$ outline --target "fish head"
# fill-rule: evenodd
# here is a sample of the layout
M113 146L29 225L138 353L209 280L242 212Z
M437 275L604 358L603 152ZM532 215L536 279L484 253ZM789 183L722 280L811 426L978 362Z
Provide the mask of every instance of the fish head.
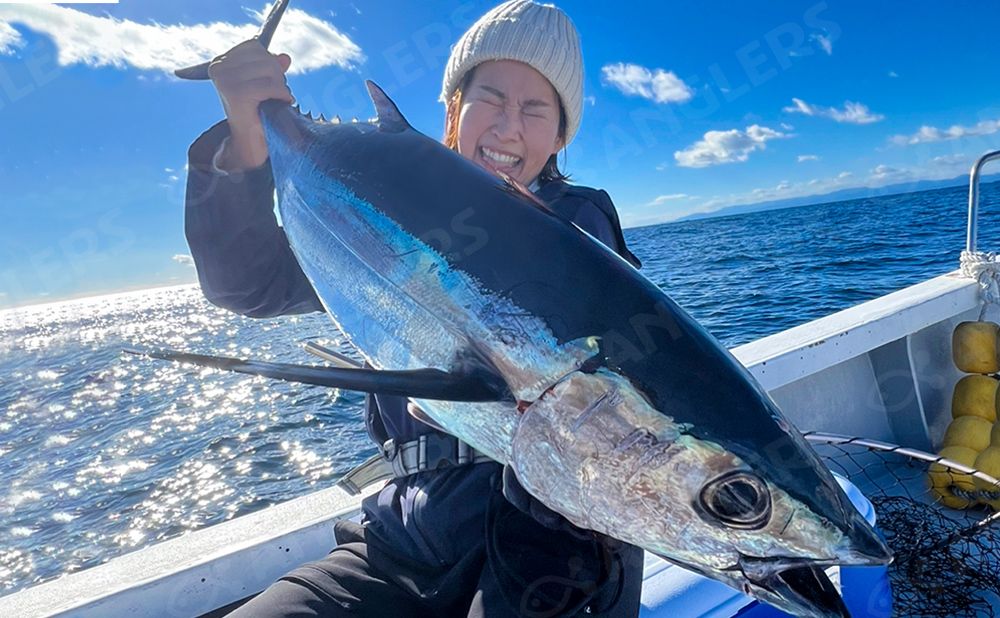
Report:
M815 469L810 457L801 455L809 445L795 445L795 451L785 450L780 461L763 462L760 457L741 455L717 443L706 443L689 434L679 437L680 444L686 444L677 461L667 462L660 468L651 465L636 476L634 482L623 491L631 495L648 495L660 487L660 504L649 503L648 515L669 513L662 538L670 542L660 544L663 558L675 559L682 547L684 564L797 616L850 616L839 593L825 572L829 567L852 565L885 565L891 561L891 554L881 539L824 468ZM791 487L772 471L774 464L789 467L799 466L799 480ZM812 494L805 498L795 490L808 479ZM677 535L675 521L679 512L685 524ZM678 466L688 474L679 480Z
M650 550L667 557L678 556L677 547L683 547L683 561L797 616L840 616L846 611L823 570L834 565L872 566L889 564L892 554L871 524L858 511L822 459L743 364L695 320L669 299L664 299L646 324L664 324L662 328L635 329L634 346L645 353L617 356L609 361L626 380L619 390L633 389L638 393L631 403L631 425L662 434L661 445L647 444L634 469L636 487L623 487L623 492L658 496L645 516L663 523L658 532L665 542Z
M728 434L706 418L699 422L676 422L682 410L665 403L662 410L628 379L609 370L565 379L525 412L515 438L513 464L519 480L533 494L556 505L577 526L600 531L641 547L672 562L720 581L797 616L847 616L841 597L823 570L836 565L885 565L891 560L891 553L802 436L777 416L771 400L748 388L737 394L739 401L756 403L760 428ZM681 388L675 389L673 406L684 403ZM714 393L700 403L718 405L718 393Z
M691 452L701 453L702 475L687 497L699 521L728 540L730 551L724 564L717 564L721 578L796 616L848 616L841 597L824 572L831 566L873 566L890 564L893 555L879 535L852 502L826 464L743 365L719 344L715 350L705 352L722 382L707 381L670 404L660 397L661 412L685 417L684 431L687 438L699 444ZM706 412L701 415L689 414L693 406Z

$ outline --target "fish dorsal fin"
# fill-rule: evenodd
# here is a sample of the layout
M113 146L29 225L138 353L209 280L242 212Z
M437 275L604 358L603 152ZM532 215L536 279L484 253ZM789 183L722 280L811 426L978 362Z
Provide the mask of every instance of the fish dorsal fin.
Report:
M409 124L400 112L395 104L380 87L370 80L366 80L366 84L371 98L376 109L377 116L377 120L380 130L394 132L399 132L410 128Z

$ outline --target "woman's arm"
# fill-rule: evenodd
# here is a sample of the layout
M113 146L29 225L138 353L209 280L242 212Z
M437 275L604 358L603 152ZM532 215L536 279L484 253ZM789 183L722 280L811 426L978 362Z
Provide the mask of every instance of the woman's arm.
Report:
M221 173L213 166L213 158L230 131L224 122L214 126L195 141L190 149L185 214L185 231L203 293L213 304L250 317L263 317L319 311L323 308L293 255L284 232L278 225L273 210L274 183L269 164L241 172Z
M221 99L227 118L200 136L189 149L187 190L185 208L185 230L203 292L211 303L254 318L322 310L322 306L294 257L283 230L278 226L273 210L274 182L268 162L268 151L258 110L259 103L267 99L293 100L283 76L291 61L287 55L271 55L257 41L248 41L237 46L211 62L209 73Z

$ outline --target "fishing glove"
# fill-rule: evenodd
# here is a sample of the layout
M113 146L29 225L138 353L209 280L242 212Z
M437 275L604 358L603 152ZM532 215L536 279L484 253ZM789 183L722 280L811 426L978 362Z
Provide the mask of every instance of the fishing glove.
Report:
M509 465L505 465L503 470L502 489L504 497L517 508L530 516L547 528L582 533L583 531L572 524L559 514L547 507L528 493L519 483L513 470Z
M595 540L609 550L614 551L620 550L625 544L611 537L593 531L582 529L576 526L560 514L549 508L528 493L519 482L513 469L509 465L505 465L503 470L502 483L502 489L504 497L519 510L527 514L544 526L551 529L570 533L578 538Z

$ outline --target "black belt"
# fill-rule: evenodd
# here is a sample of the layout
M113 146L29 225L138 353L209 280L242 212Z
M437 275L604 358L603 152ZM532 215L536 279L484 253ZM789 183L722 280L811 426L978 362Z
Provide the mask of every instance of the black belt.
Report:
M421 472L463 465L488 462L493 460L462 441L450 435L441 433L433 433L420 436L415 440L397 444L393 439L387 440L382 447L383 455L391 466L394 476L398 478Z
M357 495L366 485L391 478L399 478L422 472L449 468L455 466L492 462L493 460L464 442L450 435L441 433L420 435L416 440L400 443L392 439L387 440L382 446L382 453L374 456L350 471L339 480L337 484L353 495Z

